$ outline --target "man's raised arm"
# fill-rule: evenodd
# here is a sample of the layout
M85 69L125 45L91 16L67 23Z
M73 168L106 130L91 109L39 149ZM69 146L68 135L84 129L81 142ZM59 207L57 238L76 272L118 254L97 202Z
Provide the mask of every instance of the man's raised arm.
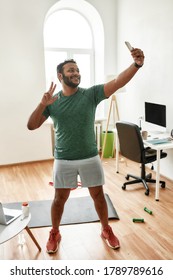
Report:
M47 118L43 115L43 113L46 107L51 104L54 103L57 98L57 96L53 96L54 90L55 92L56 85L52 84L54 83L52 82L48 92L46 92L43 96L41 101L34 111L33 112L29 118L27 125L27 126L29 130L33 130L39 128L42 124Z

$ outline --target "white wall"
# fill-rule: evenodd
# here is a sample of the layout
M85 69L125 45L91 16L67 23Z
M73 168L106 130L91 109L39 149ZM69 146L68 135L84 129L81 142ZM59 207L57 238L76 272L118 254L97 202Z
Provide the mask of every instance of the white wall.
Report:
M0 0L0 38L1 42L0 63L0 140L0 165L52 158L50 130L48 125L42 126L38 131L28 131L26 127L27 120L30 114L40 100L41 96L46 91L45 86L43 32L43 27L45 16L51 6L59 1L53 0L32 0L28 1L24 0L8 0L4 1ZM144 115L144 109L143 105L145 100L166 104L168 115L168 129L171 129L173 121L171 96L173 89L172 71L173 49L173 21L172 16L173 4L173 0L108 0L104 1L96 0L88 0L99 12L103 20L105 36L105 76L115 74L127 67L132 60L124 44L124 40L129 40L133 45L144 49L146 60L145 65L129 84L126 88L126 93L120 93L118 99L123 103L119 104L121 118L137 122L139 116ZM162 160L161 170L163 174L173 179L172 171L173 151L169 151L167 159Z
M121 103L119 103L121 119L132 121L138 123L138 119L140 116L144 116L144 101L165 104L167 109L167 128L169 132L173 127L173 105L172 101L173 85L172 72L173 50L173 20L172 16L173 6L173 0L163 0L118 0L118 7L118 67L119 71L123 69L130 60L129 54L125 46L122 46L122 42L126 40L130 41L132 45L143 49L145 54L145 64L144 66L126 88L127 92L120 96ZM173 179L173 151L169 149L167 158L161 161L161 173L172 179Z
M28 131L26 127L27 120L31 112L39 101L45 89L44 57L43 48L43 37L42 33L45 14L50 5L56 1L29 0L31 1L21 0L8 0L6 1L0 1L0 39L1 43L0 60L0 121L0 164L8 164L48 158L51 156L51 147L48 127L42 127L40 130L33 132Z

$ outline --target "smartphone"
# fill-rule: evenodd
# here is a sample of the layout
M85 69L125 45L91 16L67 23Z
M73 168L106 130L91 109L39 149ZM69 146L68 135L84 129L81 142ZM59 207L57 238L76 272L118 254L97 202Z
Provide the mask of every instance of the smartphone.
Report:
M125 41L125 43L128 49L131 51L133 50L133 48L129 42L127 41Z

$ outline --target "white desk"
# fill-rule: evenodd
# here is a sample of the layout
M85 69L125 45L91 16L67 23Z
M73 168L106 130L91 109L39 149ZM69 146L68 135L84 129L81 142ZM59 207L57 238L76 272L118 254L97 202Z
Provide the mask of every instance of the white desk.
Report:
M165 138L169 136L170 135L162 133L160 134L154 134L147 138L149 139L145 140L144 141L144 145L147 147L149 147L156 150L157 152L156 169L156 176L155 193L155 200L158 201L159 201L159 192L160 170L160 150L164 150L173 149L173 141L168 142L170 143L158 144L152 144L148 142L147 141L151 140L156 137L160 139ZM116 144L116 171L118 174L119 170L119 142L118 138L117 131L116 129L113 129L114 134L115 132L116 138L115 136L116 141L115 146Z
M28 226L28 224L31 218L31 214L29 214L29 216L24 218L22 221L21 216L20 216L15 220L8 225L4 225L0 224L0 244L1 244L9 240L20 233L24 228L28 233L39 250L40 252L41 250L41 248L37 241L30 230Z
M149 147L156 150L157 152L156 169L156 179L155 196L155 200L158 201L159 201L159 189L160 185L159 187L160 173L160 151L163 150L173 149L173 141L168 142L170 143L158 144L152 144L147 142L147 140L144 140L144 145L147 147ZM164 138L164 136L162 133L162 138Z

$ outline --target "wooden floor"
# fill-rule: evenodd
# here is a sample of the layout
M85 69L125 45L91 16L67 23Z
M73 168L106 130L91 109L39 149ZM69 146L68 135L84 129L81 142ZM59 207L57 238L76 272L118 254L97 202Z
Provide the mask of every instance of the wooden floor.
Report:
M26 242L23 246L19 245L17 236L5 243L0 245L0 260L52 260L56 259L61 260L142 260L173 260L173 254L173 182L166 179L166 189L160 189L160 201L155 201L155 184L150 184L150 196L144 194L145 190L141 184L128 186L125 192L121 187L125 179L126 172L139 175L140 171L140 166L129 161L120 162L120 173L116 175L115 168L115 159L103 159L103 164L106 180L104 188L105 193L108 193L121 220L111 221L110 223L121 244L120 250L113 250L107 247L100 237L100 223L95 223L61 226L62 239L59 250L56 254L50 255L46 253L45 247L49 233L50 228L46 227L37 229L32 229L32 232L43 249L40 253L26 231L25 235ZM54 189L48 183L51 179L53 161L46 161L44 162L28 163L5 167L0 167L0 180L1 184L0 199L3 203L9 202L52 199L54 194ZM79 189L71 192L71 196L81 196L89 194L87 189ZM145 219L145 223L133 223L131 219L140 217ZM151 216L143 210L145 206L154 212Z

